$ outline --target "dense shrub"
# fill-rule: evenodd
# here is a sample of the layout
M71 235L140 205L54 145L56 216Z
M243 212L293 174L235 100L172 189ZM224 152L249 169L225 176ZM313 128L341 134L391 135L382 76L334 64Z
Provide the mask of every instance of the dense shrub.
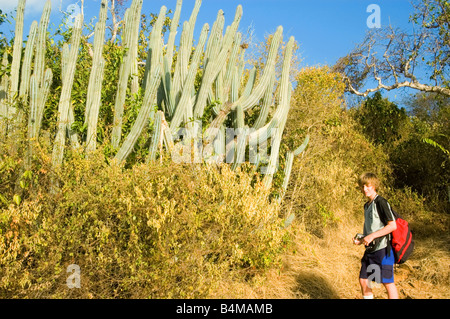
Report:
M11 202L0 211L0 298L7 298L188 298L206 297L219 287L220 280L238 271L242 277L248 271L257 271L275 264L289 236L282 227L277 204L268 202L268 193L253 175L241 171L232 172L227 165L219 167L176 165L172 163L138 164L129 169L106 163L102 150L88 160L74 153L55 178L59 179L60 191L50 189L42 176L39 188L34 189L30 186L28 196L19 204ZM77 264L81 271L81 288L69 289L66 283L68 277L67 266Z

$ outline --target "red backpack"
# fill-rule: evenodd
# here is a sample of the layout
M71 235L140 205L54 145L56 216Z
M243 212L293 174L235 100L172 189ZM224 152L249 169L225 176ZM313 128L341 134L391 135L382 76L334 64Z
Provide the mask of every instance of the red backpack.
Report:
M401 264L405 262L409 258L412 253L414 249L414 242L411 230L409 226L409 223L391 208L393 214L396 222L397 227L395 231L390 234L391 242L392 249L394 254L396 264ZM377 206L377 210L379 209Z
M394 216L396 220L397 229L392 232L391 239L391 243L393 250L395 258L395 263L400 264L404 263L409 257L412 253L414 248L414 242L411 230L409 226L409 223L398 214L392 210Z

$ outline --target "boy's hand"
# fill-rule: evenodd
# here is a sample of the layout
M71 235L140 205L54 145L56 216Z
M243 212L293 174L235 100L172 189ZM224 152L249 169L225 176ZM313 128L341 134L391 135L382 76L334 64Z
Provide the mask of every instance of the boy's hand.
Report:
M367 236L362 239L364 240L362 240L364 245L367 246L376 238L373 238L372 234L371 234L367 235Z

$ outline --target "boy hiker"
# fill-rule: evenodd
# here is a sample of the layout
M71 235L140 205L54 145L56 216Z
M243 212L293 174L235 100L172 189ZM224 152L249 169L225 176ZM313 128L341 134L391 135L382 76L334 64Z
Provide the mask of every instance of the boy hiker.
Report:
M378 177L372 173L365 173L357 180L361 190L368 200L364 206L364 213L365 219L364 223L363 234L355 237L353 241L355 245L359 245L363 244L367 247L361 261L361 267L359 277L362 293L364 299L373 299L373 295L370 282L375 281L384 285L388 294L388 299L398 299L398 293L394 281L394 256L388 235L397 228L394 216L386 199L378 195L377 191L380 183Z

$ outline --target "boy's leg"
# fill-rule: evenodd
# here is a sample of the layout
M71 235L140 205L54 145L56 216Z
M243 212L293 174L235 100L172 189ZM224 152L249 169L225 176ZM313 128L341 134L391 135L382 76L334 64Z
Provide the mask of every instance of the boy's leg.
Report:
M371 299L373 298L373 294L372 290L369 286L369 283L367 278L359 278L361 287L362 294L364 299Z
M382 272L383 276L382 281L384 286L385 286L388 296L389 299L398 299L399 297L397 289L394 282L394 256L393 252L389 246L388 249L391 251L383 258L382 263Z
M369 254L365 253L362 258L361 261L361 267L359 276L359 280L361 288L361 291L364 299L372 299L373 297L372 289L370 288L368 278L367 270L369 263L370 265L370 260L368 259L368 255Z
M388 294L388 298L391 299L398 299L399 297L397 289L395 285L395 283L385 283L384 285Z

